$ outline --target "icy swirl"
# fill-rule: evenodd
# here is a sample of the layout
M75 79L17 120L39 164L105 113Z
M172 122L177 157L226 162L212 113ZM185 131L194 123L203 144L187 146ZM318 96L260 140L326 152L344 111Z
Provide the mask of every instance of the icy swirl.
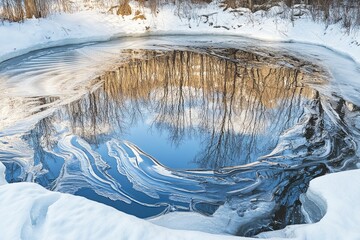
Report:
M225 43L216 38L216 48L212 42L200 43L192 39L179 43L173 38L150 38L145 44L143 39L70 47L37 52L2 64L0 68L1 86L7 91L1 97L0 160L6 167L7 182L28 181L36 182L52 190L79 195L110 205L122 211L144 218L152 218L155 223L176 228L175 222L182 220L182 228L250 236L262 231L281 228L289 224L302 223L307 219L301 212L300 195L305 192L311 179L330 172L356 168L358 156L360 109L357 105L356 87L342 86L343 91L334 95L333 90L336 86L331 77L339 77L343 71L329 69L329 73L303 58L314 59L305 45L297 45L302 54L294 53L290 45L284 44L288 49L281 50L268 47L261 48L242 40L233 40ZM334 56L339 63L348 63L348 60L327 51L317 49L322 63L333 66L327 56ZM24 91L23 82L29 85L28 91Z

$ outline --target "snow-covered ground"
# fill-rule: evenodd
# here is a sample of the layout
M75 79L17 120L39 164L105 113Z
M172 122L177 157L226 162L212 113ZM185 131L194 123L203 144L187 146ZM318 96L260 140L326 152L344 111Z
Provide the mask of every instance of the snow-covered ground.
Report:
M105 205L94 202L81 197L49 191L36 184L32 183L5 184L2 172L3 166L0 161L0 183L4 183L0 187L0 239L4 240L27 239L70 239L86 240L111 239L213 239L242 239L229 236L224 236L214 235L198 232L172 230L151 224L151 223L123 213Z
M162 7L157 15L152 14L149 9L141 9L146 19L144 20L133 20L135 13L124 17L98 10L87 10L71 14L65 13L52 15L45 19L29 19L22 23L6 23L0 24L0 62L7 59L36 49L53 46L92 41L102 41L122 36L170 34L212 34L235 35L271 41L289 41L304 42L328 47L350 56L360 63L360 35L354 31L349 34L337 24L326 27L325 24L312 21L309 16L303 16L292 22L281 17L283 9L277 6L270 10L271 14L260 11L252 14L244 8L236 12L220 9L215 2L205 7L191 9L184 7L179 9L175 6L170 5Z
M30 19L22 23L12 23L4 22L0 27L0 62L36 49L92 41L103 41L123 36L169 34L211 34L236 35L271 41L288 41L303 42L327 47L349 56L360 63L360 39L358 33L354 32L349 35L338 25L331 25L326 28L324 24L316 23L305 17L292 22L275 16L264 16L264 12L250 13L245 10L240 13L220 10L215 4L194 12L190 9L183 9L180 13L174 6L163 7L156 16L144 9L146 20L132 20L135 15L123 17L112 14L104 14L97 10L86 11L70 14L55 14L46 19ZM48 191L35 184L29 183L6 184L4 177L4 167L0 162L0 239L76 239L234 239L243 239L237 237L213 235L205 233L167 229L122 213L110 207L79 197ZM320 222L313 224L290 226L283 230L260 235L264 238L327 239L360 239L360 206L353 203L359 202L360 192L357 184L360 180L360 171L356 170L329 175L313 180L305 198L305 210L316 214L320 211L326 211L325 215ZM278 8L273 8L274 12L281 10Z
M0 231L2 240L24 239L155 239L249 239L249 238L215 235L199 232L167 229L123 213L105 205L76 196L49 191L34 183L23 183L5 184L3 173L3 166L0 162L0 219ZM359 239L360 231L358 227L360 223L360 205L356 204L360 196L357 182L360 182L360 170L353 170L324 176L313 180L307 193L304 207L308 213L317 214L321 209L326 211L325 215L318 223L289 226L283 230L260 234L259 238L286 239ZM179 220L178 225L184 224Z
M360 239L360 233L359 225L360 221L360 205L357 204L360 196L359 186L360 178L360 170L353 170L350 171L332 174L321 177L311 181L310 186L306 194L307 198L304 205L307 212L326 212L324 217L319 222L311 224L289 226L282 230L260 234L260 237L278 237L304 239Z

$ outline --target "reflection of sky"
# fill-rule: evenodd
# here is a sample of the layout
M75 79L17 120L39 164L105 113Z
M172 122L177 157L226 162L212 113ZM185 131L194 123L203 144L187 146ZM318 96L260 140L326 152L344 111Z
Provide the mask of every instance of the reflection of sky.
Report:
M199 205L203 204L205 209L209 206L220 204L224 201L231 199L228 203L234 210L245 209L239 205L245 203L245 208L251 212L254 208L246 207L252 198L258 200L268 196L274 201L285 199L283 206L292 206L303 189L298 189L298 181L305 187L310 177L291 168L291 172L277 165L269 166L266 161L255 163L243 171L241 166L232 168L236 169L222 174L210 172L204 173L200 171L192 172L171 171L153 162L144 156L138 167L129 163L134 155L118 159L110 154L107 144L115 137L115 141L126 140L138 146L141 150L157 159L165 166L176 169L198 168L200 163L194 163L193 159L206 147L212 129L204 132L201 116L194 119L186 115L186 123L193 121L192 127L196 127L202 133L197 135L184 134L182 141L176 146L170 139L171 127L176 128L167 117L161 118L163 126L159 129L151 123L157 118L152 115L161 114L155 110L150 114L147 108L150 104L144 104L139 109L142 115L135 124L125 125L125 134L119 134L118 127L113 121L114 115L103 116L101 112L103 105L109 104L106 110L121 110L116 101L112 102L113 99L101 99L103 93L93 96L100 111L91 112L85 102L80 108L84 116L83 122L76 123L71 127L71 115L79 114L75 106L73 113L59 110L63 114L55 115L56 121L45 121L45 125L67 124L67 130L60 137L59 130L47 132L46 127L35 128L31 134L33 139L23 141L36 152L32 156L37 167L21 169L27 172L21 177L20 167L7 168L7 179L11 181L34 181L55 190L78 194L109 205L136 216L146 217L158 214L165 210L168 206L188 210L192 201L198 197ZM300 97L291 105L293 99L278 103L278 107L260 112L254 107L249 107L247 117L242 116L243 110L231 116L234 126L229 137L233 139L230 144L220 146L232 153L239 151L239 156L227 156L240 159L246 151L250 151L250 158L255 161L259 155L269 153L276 144L279 136L285 130L294 126L303 112L304 105L309 102ZM80 134L84 129L91 135L91 119L95 116L96 130L94 135L99 141L93 143ZM43 139L55 137L58 143L46 150ZM193 98L192 112L202 110L198 103L204 103ZM285 156L280 156L279 161L291 165L293 161ZM246 144L239 148L239 138L245 143L252 143L253 149L248 149ZM249 122L255 126L256 133L251 132L252 128L242 129ZM121 172L117 161L123 161L126 165ZM240 196L239 204L232 200L234 196ZM301 139L301 132L296 136L307 145L307 139ZM9 159L5 166L10 166L13 159ZM99 123L97 118L109 118ZM291 174L298 180L295 181L286 174ZM65 138L70 136L72 140L66 143ZM312 148L321 148L322 144L318 144ZM13 175L15 179L11 179L11 170L14 170ZM184 133L190 127L185 124ZM158 198L153 196L153 192L158 193ZM185 116L189 107L185 106ZM25 178L36 173L33 178ZM122 201L121 196L130 202ZM68 174L61 175L66 169ZM11 113L10 108L4 113ZM234 164L245 164L241 161ZM327 155L320 158L326 160ZM64 140L63 146L58 145ZM75 65L70 60L70 65ZM89 67L82 70L88 71ZM215 126L214 132L218 132ZM55 180L59 180L59 186ZM73 187L77 191L71 191ZM180 198L185 199L182 203ZM50 90L60 90L56 88ZM20 113L19 118L23 118ZM226 156L227 152L221 156Z
M206 151L207 143L211 136L211 129L200 129L199 119L193 119L185 111L186 118L185 122L189 123L193 127L186 126L180 140L175 142L171 138L171 134L167 128L158 128L154 122L154 115L150 114L142 117L152 120L140 120L133 124L127 126L126 134L119 136L120 138L131 142L138 146L143 151L152 156L162 164L170 168L177 169L196 169L205 167L195 160L202 156L203 152ZM222 156L230 158L224 161L225 166L233 166L245 164L244 160L250 161L254 161L259 157L270 153L275 146L279 136L283 130L286 122L294 124L301 113L302 109L293 113L292 119L287 119L286 115L279 118L267 119L260 118L256 121L266 121L268 126L265 130L256 128L259 124L250 129L254 132L249 132L244 129L239 129L239 127L248 124L243 119L238 118L236 114L232 115L235 119L233 128L230 129L234 132L227 133L229 138L236 142L243 143L237 146L229 143L229 146L222 145L221 148L234 147L238 149L231 149L229 154ZM168 122L162 122L171 129L177 127ZM270 109L269 112L275 112L280 109ZM147 114L148 111L143 108L141 112ZM250 146L254 149L246 149L246 146ZM195 129L197 133L193 135ZM235 132L238 128L239 132ZM249 144L254 141L254 144ZM251 124L250 119L248 123Z
M199 167L192 160L198 151L202 141L198 138L192 138L188 136L185 136L182 142L178 145L171 144L169 138L165 132L161 132L154 129L155 128L150 129L150 126L146 124L146 121L142 121L130 127L129 132L125 138L129 141L134 143L141 149L148 154L152 156L163 164L170 168L179 169L193 169Z
M165 211L167 207L165 206L144 206L140 204L133 202L129 204L125 203L122 201L117 200L115 201L108 198L100 195L95 192L91 189L87 188L77 190L76 195L83 196L91 200L93 200L113 207L123 212L142 218L146 218L158 215ZM143 201L142 199L138 197L138 200Z
M136 201L132 201L127 203L123 201L117 200L112 200L96 192L90 188L83 188L78 190L76 194L111 206L117 209L127 213L138 217L145 218L157 215L165 211L168 206L165 204L169 200L165 197L161 197L157 199L152 198L140 191L135 191L131 182L128 181L126 176L118 173L116 160L108 155L108 150L105 142L97 146L92 145L93 150L101 155L102 160L103 160L111 167L106 171L108 174L108 178L110 176L121 185L121 191L126 192L129 198L136 199ZM93 161L93 168L96 175L100 176L104 173L99 170ZM164 202L164 204L157 204L160 202Z
M247 110L233 105L231 113L227 115L223 112L209 110L214 104L203 100L201 90L197 90L198 94L191 97L184 93L184 107L181 113L181 122L178 126L173 120L177 119L176 112L157 112L156 104L135 104L130 101L127 103L129 108L133 109L137 108L141 115L134 124L126 124L125 130L126 134L117 137L131 142L169 168L184 169L212 168L211 162L217 159L202 159L207 149L216 147L221 129L223 116L220 115L214 118L208 118L214 122L208 122L202 118L203 108L207 108L206 115L215 116L219 114L225 114L227 119L224 124L225 130L224 137L230 140L225 144L220 142L217 152L222 154L216 157L222 157L220 165L225 166L236 166L256 161L259 157L269 154L276 145L280 134L286 129L296 124L303 112L302 106L309 100L297 91L292 99L283 99L276 104L272 108L248 106ZM175 140L173 132L180 132ZM215 140L210 141L212 134L216 135ZM156 100L167 103L162 97ZM207 160L209 165L201 164ZM192 104L188 103L191 98Z

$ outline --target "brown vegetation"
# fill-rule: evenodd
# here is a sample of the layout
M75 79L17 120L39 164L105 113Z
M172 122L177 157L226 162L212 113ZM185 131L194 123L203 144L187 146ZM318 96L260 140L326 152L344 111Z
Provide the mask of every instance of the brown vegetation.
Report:
M336 23L340 22L345 29L350 30L360 26L360 1L356 0L221 0L217 0L219 4L224 10L228 9L247 8L251 9L251 11L266 10L276 5L283 3L288 7L280 17L293 19L297 17L301 17L304 13L310 14L314 21L322 21L328 24ZM50 13L56 11L67 11L69 0L0 0L0 20L20 21L26 18L36 17L37 18L46 16ZM169 4L175 4L180 9L186 8L186 9L194 7L193 5L204 4L208 4L215 1L209 0L132 0L138 3L138 9L149 8L153 14L158 14L160 5ZM116 6L118 15L126 16L132 14L133 10L129 4L131 0L119 0L119 5ZM145 19L145 16L137 15L134 19ZM101 2L106 0L98 0Z
M26 18L30 18L34 17L38 18L42 17L46 17L49 13L57 11L67 11L68 9L67 0L0 0L0 20L17 21L21 21Z
M135 13L135 18L134 16L133 20L146 20L146 19L145 15L140 11L138 9Z
M117 12L117 15L126 16L127 16L132 14L132 10L130 5L129 4L129 0L122 0Z

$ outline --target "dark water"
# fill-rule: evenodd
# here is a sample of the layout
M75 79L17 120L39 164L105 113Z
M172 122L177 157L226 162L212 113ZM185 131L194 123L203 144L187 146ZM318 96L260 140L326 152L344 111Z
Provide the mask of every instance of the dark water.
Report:
M353 168L357 162L352 119L357 115L359 108L335 95L331 98L323 95L313 85L321 86L326 83L327 73L316 65L293 57L272 52L254 52L231 48L192 48L177 50L124 50L122 54L130 57L110 71L106 71L92 81L89 90L29 125L31 130L11 135L2 134L0 159L7 168L6 177L9 182L34 181L51 190L79 195L114 207L124 212L144 218L177 211L194 211L208 216L215 215L219 209L227 215L235 231L226 230L233 234L250 236L262 231L282 228L289 224L304 223L299 196L306 191L310 180L332 171ZM39 112L45 112L60 96L50 95L34 97Z

